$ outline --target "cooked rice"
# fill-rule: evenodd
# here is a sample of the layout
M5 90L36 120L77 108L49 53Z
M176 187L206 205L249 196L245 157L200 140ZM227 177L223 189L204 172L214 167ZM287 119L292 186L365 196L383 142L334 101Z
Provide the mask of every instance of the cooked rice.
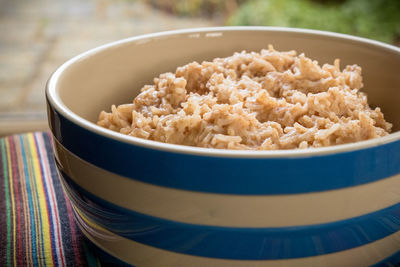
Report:
M388 135L393 124L386 122L380 108L371 109L368 104L366 94L359 91L363 86L360 66L355 65L347 66L341 72L338 59L334 60L334 65L325 64L321 67L318 63L295 51L279 52L270 47L258 53L244 51L225 58L217 58L210 62L206 61L201 64L194 62L178 68L175 73L165 73L154 79L154 85L145 85L132 104L112 105L110 114L102 110L97 125L131 136L168 143L210 148L263 150L290 149L327 146L360 141Z

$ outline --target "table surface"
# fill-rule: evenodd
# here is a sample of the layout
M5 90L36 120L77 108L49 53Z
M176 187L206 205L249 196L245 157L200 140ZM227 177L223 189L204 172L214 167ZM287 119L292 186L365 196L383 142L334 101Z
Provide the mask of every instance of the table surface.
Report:
M83 52L103 44L132 36L174 29L210 26L214 24L209 19L182 17L178 17L155 9L141 1L133 1L119 0L115 1L103 0L86 1L76 0L60 1L48 0L16 1L0 0L0 132L0 136L27 131L43 131L47 129L46 107L44 89L47 80L57 67L69 59Z
M0 139L0 255L0 266L98 266L103 265L89 243L84 238L74 220L73 208L67 199L62 188L57 172L52 150L51 136L46 131L5 137Z

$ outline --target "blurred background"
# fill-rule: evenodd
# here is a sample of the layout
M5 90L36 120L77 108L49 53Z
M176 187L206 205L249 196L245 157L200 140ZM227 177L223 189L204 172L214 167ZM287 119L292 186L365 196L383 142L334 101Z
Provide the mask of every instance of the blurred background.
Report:
M142 34L167 30L196 27L232 25L260 25L294 27L325 30L361 36L400 46L400 0L157 0L10 0L0 0L0 136L21 132L47 130L47 123L44 90L47 79L55 69L69 58L96 46L120 39Z

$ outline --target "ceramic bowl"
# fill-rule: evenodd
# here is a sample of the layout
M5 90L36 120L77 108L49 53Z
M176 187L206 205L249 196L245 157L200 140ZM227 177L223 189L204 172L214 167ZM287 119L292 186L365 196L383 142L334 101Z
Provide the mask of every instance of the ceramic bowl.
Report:
M341 34L297 29L260 27L223 27L180 30L139 36L104 45L79 55L62 65L49 79L46 91L49 121L54 141L55 158L63 185L73 206L79 226L83 232L99 249L119 262L139 266L367 266L386 263L396 263L400 257L400 132L400 49L383 43ZM167 144L127 136L96 126L99 111L109 109L111 105L130 102L138 93L141 87L152 82L152 78L190 62L228 56L237 51L259 51L269 44L280 51L293 49L323 63L332 63L335 58L340 58L342 66L355 63L362 67L365 87L371 105L381 107L387 120L394 124L394 132L385 137L356 143L323 148L277 151L238 151L209 149Z

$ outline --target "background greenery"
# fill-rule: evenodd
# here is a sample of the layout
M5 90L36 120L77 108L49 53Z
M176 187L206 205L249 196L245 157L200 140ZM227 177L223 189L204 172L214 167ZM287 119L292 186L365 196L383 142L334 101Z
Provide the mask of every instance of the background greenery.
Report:
M145 0L150 4L181 16L204 16L214 18L227 25L256 25L277 26L294 27L325 30L356 35L391 43L398 43L400 39L400 0L295 0L174 0Z

